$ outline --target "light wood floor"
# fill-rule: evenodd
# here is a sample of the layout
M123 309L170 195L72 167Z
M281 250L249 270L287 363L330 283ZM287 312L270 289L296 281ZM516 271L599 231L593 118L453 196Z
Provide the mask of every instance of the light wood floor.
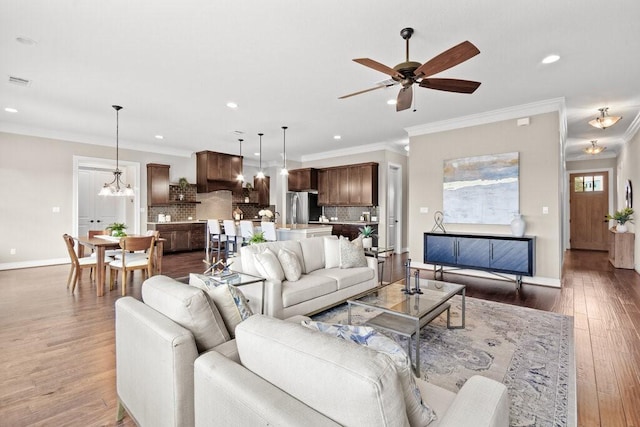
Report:
M116 411L114 337L114 303L119 297L119 290L108 292L99 299L86 271L75 294L71 296L65 287L69 265L0 272L0 426L90 426L113 425ZM633 271L612 269L603 252L571 251L566 253L562 290L524 284L521 293L515 294L513 284L492 280L467 278L449 273L444 279L466 283L469 296L562 313L574 316L577 368L578 426L640 426L640 276ZM165 256L164 262L165 273L173 277L185 276L189 271L203 271L200 252ZM405 255L388 258L385 268L385 281L402 278ZM140 298L141 274L137 271L129 295ZM131 426L133 422L126 416L120 425ZM422 272L427 278L431 272Z

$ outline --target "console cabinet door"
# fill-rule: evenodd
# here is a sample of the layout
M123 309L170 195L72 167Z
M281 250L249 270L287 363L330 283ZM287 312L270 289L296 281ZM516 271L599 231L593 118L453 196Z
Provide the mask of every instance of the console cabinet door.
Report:
M427 235L425 241L425 262L428 263L440 265L456 265L456 238L454 237L443 235Z
M491 240L491 269L511 272L515 274L530 274L529 267L529 242L516 240Z
M490 268L490 239L482 238L473 238L459 237L457 240L457 259L456 261L459 266L465 266L479 268Z

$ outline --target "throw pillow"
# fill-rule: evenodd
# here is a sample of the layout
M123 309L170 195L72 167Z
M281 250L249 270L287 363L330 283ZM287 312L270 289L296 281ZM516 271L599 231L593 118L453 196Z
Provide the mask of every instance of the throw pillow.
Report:
M351 242L346 238L340 237L339 242L340 268L366 267L367 264L362 245L362 240L355 239Z
M278 253L278 260L279 260L285 276L288 281L296 281L300 279L302 272L302 268L298 259L294 252L286 249L280 249Z
M404 349L391 339L378 332L374 328L363 326L334 324L305 320L300 323L310 329L315 330L366 346L388 355L397 367L403 390L408 419L411 426L425 426L437 418L433 410L424 403L414 377L410 360Z
M325 237L324 240L325 267L326 268L338 268L340 265L339 239Z
M249 317L253 314L246 299L241 291L235 286L219 282L212 277L200 274L196 274L190 273L189 284L205 291L205 293L210 299L210 303L214 304L218 309L223 319L231 338L235 337L235 329L238 324Z
M262 252L254 254L256 268L261 276L273 281L282 281L286 277L278 258L274 252L267 248Z

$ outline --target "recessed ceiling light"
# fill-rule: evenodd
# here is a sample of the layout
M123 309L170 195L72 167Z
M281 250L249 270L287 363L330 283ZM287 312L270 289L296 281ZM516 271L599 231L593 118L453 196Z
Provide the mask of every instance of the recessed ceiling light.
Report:
M17 113L18 111L17 109L9 107L5 107L7 108L3 109L7 112L12 113Z
M396 105L397 101L396 99L391 99L387 101L387 104L390 105Z
M335 140L339 140L341 139L341 135L334 135L333 139Z
M254 152L255 157L256 156L260 156L260 152Z
M544 64L550 64L556 62L560 59L560 56L556 54L552 54L547 56L542 60L543 65Z
M408 152L410 151L410 147L408 143L407 145L404 146L404 150Z
M238 108L238 104L234 102L229 102L226 104L228 108L234 109Z
M22 44L29 45L34 45L38 43L34 40L26 37L16 37L16 41Z
M163 135L155 135L155 138L160 140L164 139Z

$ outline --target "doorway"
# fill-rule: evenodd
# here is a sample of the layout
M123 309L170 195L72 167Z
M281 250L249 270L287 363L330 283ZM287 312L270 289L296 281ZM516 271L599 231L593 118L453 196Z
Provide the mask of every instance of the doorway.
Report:
M126 197L110 197L98 196L98 192L105 182L110 182L113 178L113 171L115 167L115 161L108 159L93 158L73 156L73 229L77 236L86 235L88 230L103 229L113 222L124 222L128 227L126 231L130 234L140 234L140 228L140 175L140 163L120 161L119 166L123 173L122 177L125 182L132 184L135 194L134 198Z
M604 221L608 211L609 201L609 173L605 171L570 173L569 178L570 232L570 245L572 249L598 250L603 251L608 249L608 221Z
M396 254L402 253L402 169L400 165L388 164L387 185L387 215L386 238L387 238L386 247L393 248Z

